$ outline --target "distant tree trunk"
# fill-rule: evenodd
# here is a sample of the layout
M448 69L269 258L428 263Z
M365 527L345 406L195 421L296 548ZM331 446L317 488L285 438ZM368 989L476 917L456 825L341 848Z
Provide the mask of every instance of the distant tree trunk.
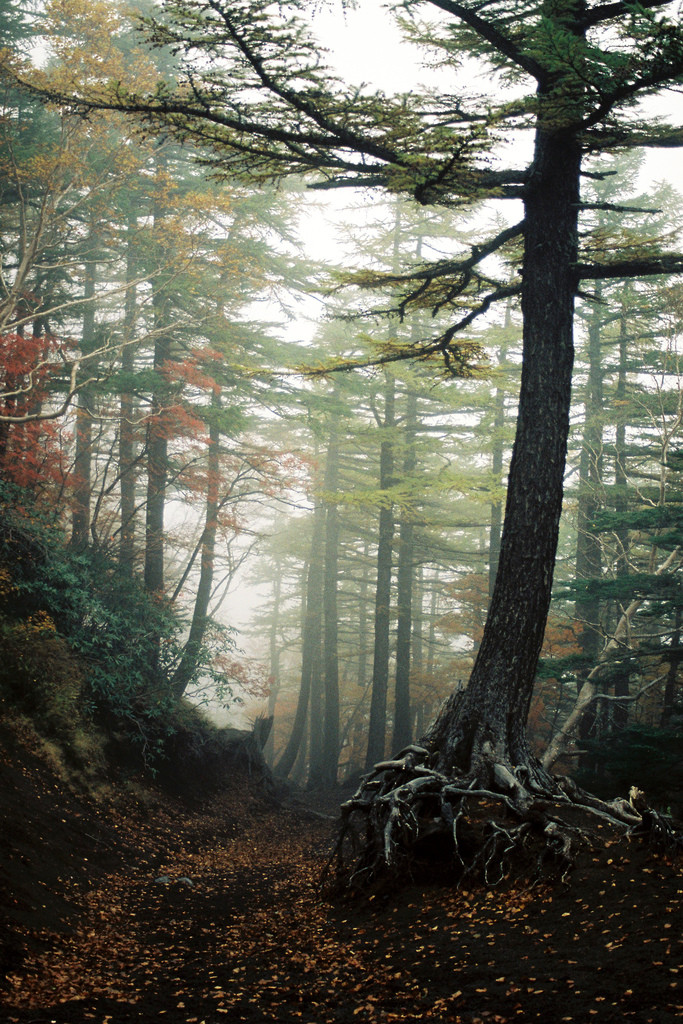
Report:
M379 516L379 530L377 560L377 578L375 600L375 621L372 690L366 761L366 767L371 767L385 755L387 704L390 644L392 557L394 530L394 514L388 490L393 482L394 464L395 384L391 374L386 375L384 418L383 423L384 437L380 447L380 490L385 493Z
M135 332L137 293L135 283L137 268L135 254L135 235L137 227L137 217L130 215L127 227L126 258L126 286L124 316L124 345L121 358L121 371L123 385L120 397L119 418L119 459L121 518L119 542L119 561L122 569L128 576L132 574L135 562L136 467L135 454L135 400L132 385L135 362L133 340Z
M414 517L411 509L404 509L401 516L399 533L397 577L397 617L394 722L392 746L396 752L410 744L412 737L412 716L410 682L412 630L413 622L412 610L414 567ZM407 393L404 433L405 454L403 465L404 478L409 480L415 472L417 461L415 442L417 426L417 396L412 390Z
M339 443L337 414L333 414L327 451L324 490L326 495L325 508L325 546L323 603L324 619L324 708L321 782L324 787L334 787L337 782L340 741L340 730L337 597L340 523L336 496L339 486Z
M356 681L359 688L364 689L366 684L368 645L368 609L367 605L369 584L369 566L368 562L369 546L367 539L363 544L362 565L359 589L358 624L357 661Z
M500 384L496 389L494 397L494 420L492 445L491 468L494 488L501 488L503 479L504 439L506 389ZM488 573L489 587L489 601L493 593L500 552L503 504L499 497L495 496L490 508L489 557ZM500 368L505 362L507 351L505 346L501 346L498 355L498 364ZM510 323L510 310L509 305L506 312L506 328Z
M170 257L169 243L165 236L165 226L168 211L163 200L163 182L167 164L166 156L161 149L157 155L156 171L159 190L153 201L153 237L156 255L155 275L150 280L155 335L153 359L153 373L154 381L151 399L151 409L146 432L147 480L145 514L145 549L144 578L146 590L160 596L164 591L165 511L168 476L168 444L172 391L168 377L171 360L170 309L171 300L166 279L166 262Z
M273 609L271 617L269 633L269 668L270 686L266 716L273 720L273 725L269 731L267 740L263 751L266 762L271 766L274 759L274 722L277 703L277 698L280 687L280 650L279 637L280 615L280 605L282 586L282 566L280 561L276 558L273 579Z
M76 416L76 447L75 454L71 544L78 549L85 549L90 542L92 483L94 394L92 386L85 386L78 392ZM85 271L83 297L85 301L82 324L81 352L86 356L95 349L95 311L96 265L90 252L95 238L91 230L88 240L88 257L85 264ZM86 363L85 373L89 376L93 368Z
M322 619L320 619L318 633L312 659L310 705L309 716L309 758L307 784L309 789L316 789L320 786L323 768L323 712L324 690L322 655Z
M413 676L417 679L421 679L424 674L424 641L423 637L424 623L424 573L423 566L419 565L416 569L414 590L412 636L412 664ZM426 719L424 694L422 693L419 700L414 702L414 718L413 735L421 736L424 732Z
M675 611L674 627L671 639L671 651L669 657L669 664L664 691L660 723L661 727L666 727L669 723L675 709L678 670L683 656L681 649L681 636L682 614L681 608L677 607Z
M580 458L576 561L576 577L580 584L599 578L602 571L602 546L593 524L595 515L600 505L599 490L602 484L603 442L602 416L603 408L603 381L601 348L602 306L601 301L602 289L598 281L595 293L596 298L588 328L588 343L589 370L586 390L584 427ZM578 643L586 664L592 666L596 663L601 646L600 617L600 600L589 590L575 602L575 618L580 628ZM598 710L594 701L586 710L579 723L579 739L586 740L595 733ZM597 762L590 754L582 753L579 759L579 767L583 770L596 770ZM579 692L583 684L581 679L578 684Z
M306 717L302 737L292 770L289 774L290 781L296 786L303 787L306 781L306 773L308 761L310 737L308 727L308 716L309 710L307 705Z
M164 536L166 496L168 472L168 418L169 390L162 376L169 362L170 341L164 329L166 324L166 302L163 295L157 295L153 300L155 312L155 324L159 332L154 345L154 368L157 378L152 399L152 409L146 433L147 475L145 530L145 553L144 576L146 589L151 593L162 594L164 587Z
M615 442L614 475L614 509L617 516L625 515L628 507L628 479L626 471L626 419L625 410L627 376L629 355L628 346L628 330L625 309L620 319L618 375L615 396L617 415ZM627 526L616 530L616 535L619 547L617 555L616 576L628 575L629 569L628 564L629 534Z
M184 647L181 659L172 679L172 689L176 699L180 699L196 673L209 620L209 606L213 585L216 541L219 511L220 449L221 434L218 414L211 418L209 426L209 441L207 461L207 486L205 518L201 541L200 572L189 635ZM212 409L216 414L220 408L220 396L214 392L212 396Z
M619 365L615 401L617 416L615 440L614 475L614 508L616 515L625 521L628 507L628 478L626 470L627 449L625 404L627 399L627 378L629 358L629 344L628 327L626 315L629 285L625 289L619 335ZM618 526L614 532L617 540L617 549L616 574L617 578L623 578L629 575L629 527ZM629 671L627 667L619 670L614 681L615 696L628 697L630 693ZM613 721L618 728L625 728L628 722L628 701L621 703L615 702Z
M319 670L319 658L322 622L323 556L324 532L324 508L320 503L315 509L313 515L313 530L306 587L306 606L302 634L302 653L301 682L293 726L288 742L275 768L277 774L286 777L291 773L304 738L312 687L314 673Z

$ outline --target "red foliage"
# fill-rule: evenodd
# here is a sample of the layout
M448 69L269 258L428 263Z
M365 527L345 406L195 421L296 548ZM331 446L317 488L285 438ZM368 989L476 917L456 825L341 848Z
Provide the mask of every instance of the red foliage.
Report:
M246 696L260 700L266 698L269 694L273 679L268 674L264 665L256 661L238 657L228 652L220 652L213 658L213 668L223 676L229 687L237 689L242 697Z
M35 489L46 484L63 483L66 476L60 429L55 420L38 418L45 413L44 403L48 396L48 382L59 364L56 357L63 344L52 335L27 335L10 333L0 336L0 386L2 390L0 412L0 475L24 487Z

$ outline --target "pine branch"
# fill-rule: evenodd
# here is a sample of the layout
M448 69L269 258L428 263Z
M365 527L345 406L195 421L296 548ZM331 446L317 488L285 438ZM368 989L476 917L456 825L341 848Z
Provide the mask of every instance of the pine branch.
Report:
M679 126L658 128L655 132L645 132L629 129L621 132L614 129L595 130L591 129L586 137L588 141L585 147L586 153L645 148L659 148L666 149L683 147L683 127ZM585 177L598 175L589 175L584 173Z
M577 278L582 279L603 280L612 279L631 278L664 274L678 274L683 273L683 255L677 254L668 254L655 258L647 258L627 260L606 264L596 264L578 263L576 266Z
M500 250L505 244L522 235L524 230L524 222L520 222L507 228L482 245L473 245L469 256L459 260L444 260L436 262L424 268L403 274L394 274L378 275L378 280L382 285L405 284L415 281L421 281L429 283L444 277L452 277L472 269L479 264L482 260Z
M650 214L661 214L663 211L657 208L644 208L632 206L628 206L617 203L603 202L581 202L580 207L583 210L592 210L625 213Z
M653 9L665 7L669 4L670 0L642 0L638 4L617 0L617 2L604 4L586 12L580 20L579 24L582 29L587 29L602 24L607 21L611 21L634 13L638 9Z
M538 62L523 52L509 37L505 35L495 26L482 18L473 10L455 0L428 0L431 4L460 19L471 28L482 38L491 44L496 50L534 78L539 81L545 77L546 71Z

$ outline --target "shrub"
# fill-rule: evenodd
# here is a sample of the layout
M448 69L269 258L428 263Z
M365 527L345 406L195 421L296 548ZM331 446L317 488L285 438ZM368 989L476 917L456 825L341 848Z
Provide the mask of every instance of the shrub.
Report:
M0 677L3 692L15 703L36 714L71 713L75 702L96 717L115 722L149 751L170 726L168 716L175 703L168 680L179 653L183 622L169 605L149 595L139 579L123 574L113 558L101 550L74 551L67 546L55 511L41 507L23 490L2 480L0 484L0 620L7 656Z
M83 671L80 663L65 640L59 636L49 614L38 611L24 620L14 621L0 620L0 641L3 651L3 657L0 663L0 691L13 705L33 718L42 732L64 735L72 732L80 715L80 700L83 684Z

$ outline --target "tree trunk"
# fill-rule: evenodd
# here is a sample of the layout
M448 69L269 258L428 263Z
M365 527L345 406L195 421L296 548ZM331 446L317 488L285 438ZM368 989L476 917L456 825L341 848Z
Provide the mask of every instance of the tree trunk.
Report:
M75 548L84 549L90 544L92 482L94 396L92 387L86 386L79 391L76 414L76 445L74 465L74 481L71 543ZM92 258L88 258L85 265L85 272L83 296L85 302L82 325L81 353L86 356L95 349L95 309L96 265ZM89 233L88 256L92 257L93 233ZM92 368L88 362L85 373L90 376Z
M626 415L625 410L628 361L628 332L625 308L620 319L619 348L619 363L615 402L617 409L617 418L615 440L614 479L614 510L617 515L625 514L628 507L628 479L626 471ZM618 553L616 567L616 575L622 577L629 574L628 556L629 548L629 534L628 527L615 530L618 543Z
M119 458L121 517L119 544L119 560L122 571L132 576L135 560L135 522L136 502L135 485L136 481L135 466L135 430L133 425L135 416L135 401L132 385L135 362L133 340L135 329L137 298L137 290L134 283L137 269L134 248L134 240L137 227L137 218L130 215L127 228L126 259L126 285L124 316L124 345L121 358L121 370L123 385L120 397Z
M359 589L357 659L356 676L356 681L359 688L364 691L367 682L366 678L368 654L368 610L369 566L368 562L369 548L367 539L363 545L361 575Z
M274 753L275 714L278 694L280 687L280 647L279 640L280 618L280 605L282 586L282 562L276 558L273 579L273 610L270 623L269 636L269 669L270 685L266 717L273 721L263 750L264 758L269 765L273 765Z
M325 498L325 546L323 602L324 626L323 660L324 692L323 742L321 772L321 782L324 787L331 787L337 784L340 738L339 675L338 654L338 617L337 604L339 541L340 529L338 507L335 496L339 486L339 457L338 416L334 412L330 429L324 484Z
M588 328L589 355L589 370L585 402L585 418L580 460L576 560L576 575L578 582L587 584L600 577L602 570L602 551L600 539L593 526L594 517L599 507L599 489L602 483L602 450L603 446L602 415L603 410L601 340L602 315L601 290L599 281L595 293L595 302ZM575 603L575 617L580 629L578 641L585 663L593 667L598 657L602 640L600 628L600 600L588 590ZM579 722L579 738L585 740L595 733L597 710L594 702L586 711ZM579 758L579 767L584 770L597 770L597 762L590 754L582 753Z
M421 680L424 674L424 643L423 639L424 619L424 571L422 565L418 565L415 570L413 610L411 659L414 679ZM414 701L412 735L422 736L427 720L425 694L421 693L417 701Z
M154 348L154 369L157 376L157 381L152 399L152 412L146 431L147 475L145 530L145 554L144 577L146 589L153 594L162 594L164 587L164 528L168 465L168 453L167 406L169 402L168 389L162 376L169 360L170 341L164 330L166 318L164 294L154 296L155 326L158 332Z
M310 706L309 717L309 758L307 784L309 789L315 789L319 787L322 775L323 763L323 710L324 684L322 670L322 620L320 617L317 623L317 635L312 657Z
M526 766L543 785L549 781L529 752L525 729L550 600L563 491L573 364L573 324L581 149L573 131L554 128L550 111L544 124L544 93L539 89L540 109L533 166L525 197L525 239L522 276L523 364L516 436L512 454L498 572L480 648L467 689L450 697L428 735L428 742L438 753L439 764L446 772L475 770L486 753L507 764Z
M295 764L305 734L314 672L317 664L319 672L319 656L322 620L323 547L324 539L324 509L322 505L317 505L313 514L313 530L306 588L306 608L302 633L302 653L301 682L293 726L288 742L276 766L276 774L286 777L290 774Z
M675 611L674 626L671 641L671 652L669 656L669 665L665 684L661 714L660 726L664 728L668 726L675 709L678 671L683 656L681 650L681 635L682 615L681 608L677 607Z
M491 468L494 488L501 489L503 482L503 473L505 408L506 388L500 384L496 389L494 399L495 412L492 445ZM489 582L489 601L493 594L499 559L502 528L502 519L503 503L498 496L491 502L490 515L488 582ZM503 344L498 353L498 363L499 369L504 365L507 354L507 347ZM505 327L509 328L511 324L510 306L506 311Z
M205 521L201 539L200 571L189 634L178 666L172 678L172 689L176 699L180 699L196 673L209 619L209 605L213 586L215 553L219 508L220 452L220 428L218 414L210 421L207 466L207 487ZM214 393L212 397L212 408L217 414L220 407L220 396Z
M410 683L412 628L412 607L414 564L414 524L411 509L404 509L400 520L397 577L397 616L395 689L393 749L400 750L410 744L412 737L412 719ZM408 391L404 434L405 454L403 466L404 477L408 479L414 474L417 461L415 442L417 423L417 395L412 391Z
M386 434L380 448L380 490L386 492L385 499L380 510L377 561L377 577L375 601L375 623L372 689L366 767L371 767L384 756L385 749L390 640L392 559L394 529L394 514L388 491L393 480L394 466L394 445L393 430L395 419L395 384L392 376L387 373L383 429Z

